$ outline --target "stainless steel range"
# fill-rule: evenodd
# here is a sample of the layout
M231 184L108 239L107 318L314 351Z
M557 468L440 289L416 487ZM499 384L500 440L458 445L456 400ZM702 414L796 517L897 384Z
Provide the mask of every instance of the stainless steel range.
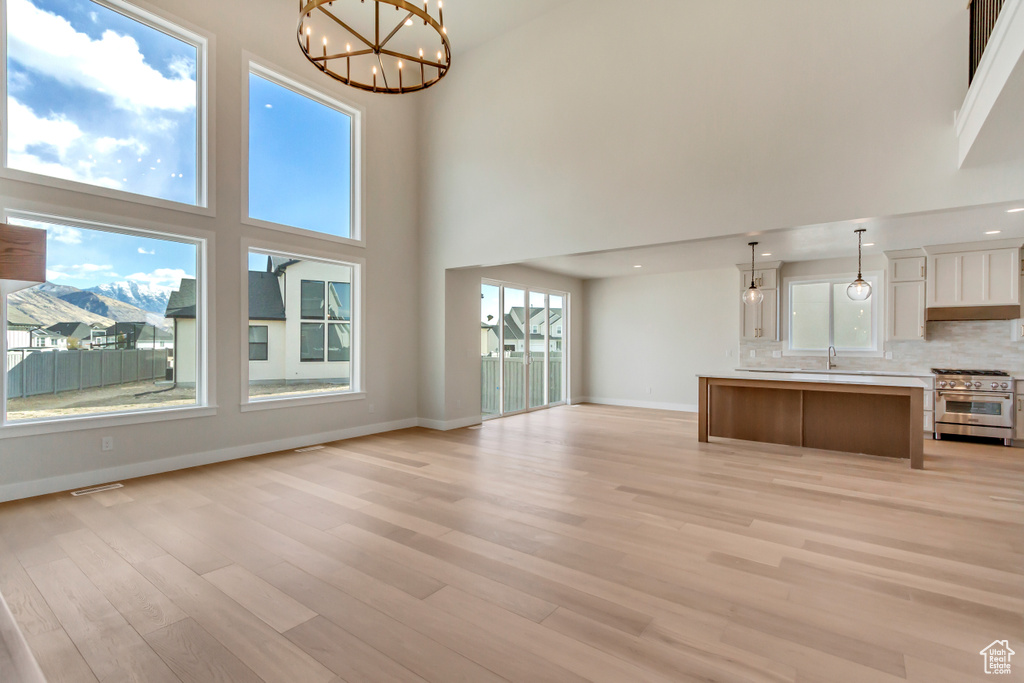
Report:
M935 438L940 439L943 434L953 434L1001 438L1007 446L1011 446L1014 430L1014 404L1013 383L1008 373L999 371L952 369L932 369L935 374Z

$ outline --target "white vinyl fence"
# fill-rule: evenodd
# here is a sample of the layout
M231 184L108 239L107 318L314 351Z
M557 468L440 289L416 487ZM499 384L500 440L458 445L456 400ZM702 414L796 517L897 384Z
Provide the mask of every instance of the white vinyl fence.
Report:
M8 350L6 359L7 375L7 397L14 398L50 394L128 383L144 380L165 378L168 365L169 349L88 350L44 351L28 349Z

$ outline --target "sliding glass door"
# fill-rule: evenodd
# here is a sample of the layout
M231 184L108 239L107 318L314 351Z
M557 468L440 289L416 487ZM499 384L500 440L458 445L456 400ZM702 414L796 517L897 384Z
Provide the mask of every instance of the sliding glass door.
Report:
M564 313L567 295L559 293L484 280L481 290L481 362L482 414L486 418L548 407L566 401L565 389L567 368L565 343L567 332Z

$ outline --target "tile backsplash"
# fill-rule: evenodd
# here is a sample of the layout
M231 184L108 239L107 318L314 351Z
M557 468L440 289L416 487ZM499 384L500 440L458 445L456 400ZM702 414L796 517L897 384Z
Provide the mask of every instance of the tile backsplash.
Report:
M890 341L885 343L884 350L892 353L892 359L839 356L836 360L837 369L861 370L929 374L934 367L1005 370L1017 377L1024 377L1024 342L1012 341L1012 321L964 321L960 322L927 322L926 341ZM821 356L798 356L788 355L775 359L772 352L784 350L784 342L742 340L740 347L740 366L746 368L781 368L824 369L826 360ZM749 357L752 350L756 357Z

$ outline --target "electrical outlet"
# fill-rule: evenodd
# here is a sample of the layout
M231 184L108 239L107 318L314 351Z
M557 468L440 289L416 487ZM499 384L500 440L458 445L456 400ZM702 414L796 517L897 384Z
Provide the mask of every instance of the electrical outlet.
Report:
M375 406L373 403L369 403L371 404L368 404L368 412L372 414L373 413L375 412Z
M892 360L893 358L893 352L889 351L885 353L885 358L888 360Z
M114 448L114 438L110 436L102 437L101 443L101 447L102 451L112 451Z
M648 386L646 388L646 393L648 394L652 394L652 387Z
M751 358L756 358L756 351L752 349L751 351L750 349L749 356Z
M731 349L727 349L725 352L725 356L731 358L733 354L733 350Z
M783 356L782 355L781 351L777 350L773 350L772 354L773 358L780 358Z

